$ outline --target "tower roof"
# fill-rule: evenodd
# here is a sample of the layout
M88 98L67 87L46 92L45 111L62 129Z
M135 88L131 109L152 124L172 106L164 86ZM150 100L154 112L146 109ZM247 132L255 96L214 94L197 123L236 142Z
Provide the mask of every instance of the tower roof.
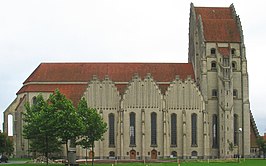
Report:
M207 42L241 42L240 33L237 23L233 16L233 14L232 7L225 8L223 7L195 7L196 18L198 19L200 15L202 21L204 37Z

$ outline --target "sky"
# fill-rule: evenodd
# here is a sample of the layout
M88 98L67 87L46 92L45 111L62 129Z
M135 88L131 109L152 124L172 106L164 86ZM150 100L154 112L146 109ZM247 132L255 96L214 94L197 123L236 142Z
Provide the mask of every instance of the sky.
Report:
M260 0L247 1L239 0L196 0L192 1L184 0L0 0L0 124L3 124L3 113L6 109L16 97L16 93L22 87L23 83L39 64L43 62L173 62L178 63L183 62L187 62L188 52L188 32L190 5L191 1L195 6L222 7L228 7L233 3L237 13L240 17L243 29L248 63L249 83L251 109L260 133L266 132L266 122L265 100L266 89L264 85L266 82L266 75L262 68L265 64L266 57L264 51L266 40L266 17L265 12L266 1Z

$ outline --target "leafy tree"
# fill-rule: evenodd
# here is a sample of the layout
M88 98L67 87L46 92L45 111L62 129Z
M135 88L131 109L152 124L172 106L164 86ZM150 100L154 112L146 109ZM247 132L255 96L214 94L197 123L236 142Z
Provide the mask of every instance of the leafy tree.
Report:
M14 151L13 142L8 136L6 133L2 133L0 130L0 154L6 154L10 156L13 152Z
M107 124L103 121L102 117L98 114L96 109L88 108L85 98L82 98L80 102L79 103L77 111L80 118L81 118L82 124L82 136L78 143L79 144L84 148L87 149L91 147L92 149L93 154L92 161L92 166L94 162L94 142L102 139L103 138L103 134L107 131ZM87 152L86 154L86 160L87 158Z
M266 154L266 140L262 139L264 138L260 136L257 140L257 142L256 140L257 144L259 147L260 153L261 151L265 160Z
M53 127L56 129L56 135L61 139L62 143L66 145L67 157L68 160L68 141L71 140L75 140L81 133L81 128L82 124L80 119L71 101L64 96L64 95L60 93L58 89L49 97L49 110L50 110L55 113L55 124L57 124Z
M60 147L60 142L59 142L55 133L56 129L54 128L55 124L55 116L54 112L50 109L49 108L47 101L44 100L42 95L40 94L39 94L36 99L36 103L33 105L31 107L28 101L25 105L26 111L24 114L24 121L26 122L23 129L23 133L25 138L30 140L30 151L40 153L45 155L46 159L46 164L48 164L48 154L55 152L59 152L61 150Z

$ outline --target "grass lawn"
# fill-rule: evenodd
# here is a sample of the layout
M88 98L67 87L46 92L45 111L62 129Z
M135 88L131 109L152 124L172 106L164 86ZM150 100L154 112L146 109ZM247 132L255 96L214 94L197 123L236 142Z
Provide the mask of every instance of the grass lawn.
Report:
M180 166L222 166L220 165L227 166L266 166L266 160L260 159L248 159L244 161L243 162L243 158L240 163L234 162L221 162L223 161L217 162L212 162L208 163L207 161L191 162L181 162ZM178 166L178 164L173 162L171 163L146 163L145 165L142 163L119 163L116 165L113 166ZM7 164L10 166L14 166L18 165L23 166L43 166L46 164L39 164L33 163L35 164ZM112 163L105 164L95 163L93 164L96 166L112 166ZM51 166L63 166L63 164L48 164ZM80 164L80 166L85 166L85 164ZM92 163L87 164L90 166L91 164Z

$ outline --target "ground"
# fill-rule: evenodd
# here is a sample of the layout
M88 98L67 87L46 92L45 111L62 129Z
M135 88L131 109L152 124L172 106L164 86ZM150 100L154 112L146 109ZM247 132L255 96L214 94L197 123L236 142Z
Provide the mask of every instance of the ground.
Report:
M180 166L220 166L224 165L229 166L265 166L266 164L266 160L260 159L245 159L247 160L241 159L241 162L239 163L238 164L237 160L231 161L225 161L221 160L217 161L204 161L200 160L195 162L196 161L184 161L180 163ZM147 164L141 163L119 163L112 162L108 163L96 163L93 165L98 166L112 166L113 163L113 166L178 166L178 163L176 162L172 162L152 163L145 163ZM11 160L10 163L7 164L10 166L14 166L18 165L25 166L37 166L39 165L42 166L46 164L38 164L34 163L30 164L31 163L26 164L22 162L18 163L13 163L11 162L16 162ZM48 164L51 166L61 166L64 164ZM87 164L80 164L80 166L84 166ZM4 163L1 163L0 165L4 165ZM90 163L87 165L91 165L91 163Z

